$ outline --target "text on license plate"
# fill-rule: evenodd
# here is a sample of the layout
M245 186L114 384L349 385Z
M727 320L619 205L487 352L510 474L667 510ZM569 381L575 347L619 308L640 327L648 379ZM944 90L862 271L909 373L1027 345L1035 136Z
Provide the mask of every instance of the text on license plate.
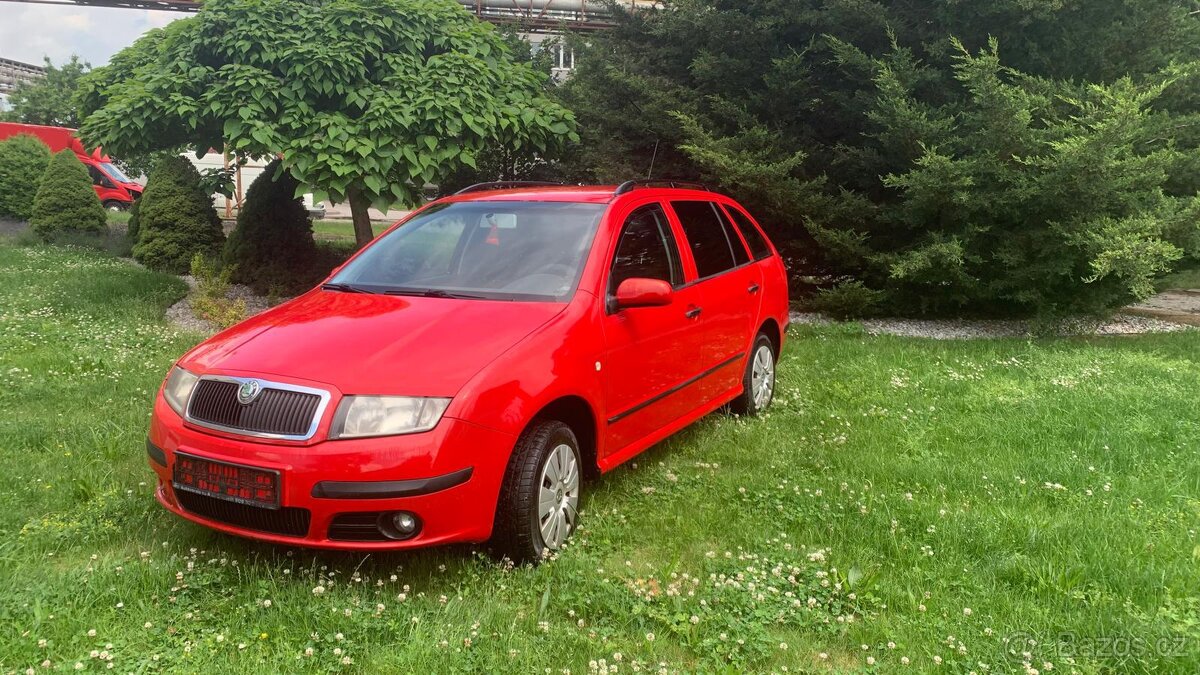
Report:
M271 469L262 469L201 458L176 452L173 476L173 488L244 504L279 509L279 472Z

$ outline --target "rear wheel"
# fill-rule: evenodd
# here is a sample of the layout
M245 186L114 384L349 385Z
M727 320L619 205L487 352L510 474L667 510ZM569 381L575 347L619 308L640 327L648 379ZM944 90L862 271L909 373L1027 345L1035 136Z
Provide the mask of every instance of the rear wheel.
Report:
M776 359L774 345L765 334L760 333L756 338L743 377L743 392L729 406L730 411L739 415L754 416L766 410L773 400L776 372Z
M519 438L510 461L498 504L492 544L496 551L519 563L538 561L550 552L561 549L578 524L578 511L581 483L581 466L579 444L571 428L556 420L535 421Z

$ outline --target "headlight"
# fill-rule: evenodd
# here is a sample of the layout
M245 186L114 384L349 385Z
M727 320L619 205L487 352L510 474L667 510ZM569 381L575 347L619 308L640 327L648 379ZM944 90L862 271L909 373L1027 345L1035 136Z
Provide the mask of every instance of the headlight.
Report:
M429 431L435 427L452 399L447 398L384 397L366 396L348 396L341 401L331 427L330 439L352 438L408 434Z
M166 401L173 410L182 417L186 409L187 403L191 393L198 380L197 376L177 366L172 368L163 387L163 394Z

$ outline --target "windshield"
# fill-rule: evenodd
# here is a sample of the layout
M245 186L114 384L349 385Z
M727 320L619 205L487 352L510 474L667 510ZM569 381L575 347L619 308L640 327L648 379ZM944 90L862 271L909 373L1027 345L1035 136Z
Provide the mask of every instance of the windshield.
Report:
M112 178L117 181L127 183L134 182L129 178L114 165L106 162L100 165L104 171L106 173Z
M330 280L334 290L524 301L564 301L574 293L598 223L607 205L545 202L474 202L437 205L429 208L378 241Z

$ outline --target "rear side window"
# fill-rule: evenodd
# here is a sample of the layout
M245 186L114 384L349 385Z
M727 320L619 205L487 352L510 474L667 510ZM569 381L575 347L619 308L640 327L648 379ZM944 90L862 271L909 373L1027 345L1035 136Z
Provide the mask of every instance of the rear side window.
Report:
M610 279L609 293L614 295L620 283L631 278L644 278L668 281L673 286L679 286L683 280L677 245L672 234L664 209L658 204L651 204L638 209L631 214L624 226L614 259Z
M735 265L747 264L750 260L745 247L736 233L732 224L722 208L722 207L714 203L712 206L718 215L724 229L735 259Z
M736 244L737 248L742 248L742 242L730 239L732 232L728 231L724 218L720 216L714 203L703 201L682 201L671 203L678 216L691 249L697 268L698 277L702 279L719 274L736 266L739 262L734 253ZM746 255L743 248L740 258L745 259Z
M725 207L728 211L747 243L754 258L758 260L771 256L770 246L764 236L746 214L736 207Z

